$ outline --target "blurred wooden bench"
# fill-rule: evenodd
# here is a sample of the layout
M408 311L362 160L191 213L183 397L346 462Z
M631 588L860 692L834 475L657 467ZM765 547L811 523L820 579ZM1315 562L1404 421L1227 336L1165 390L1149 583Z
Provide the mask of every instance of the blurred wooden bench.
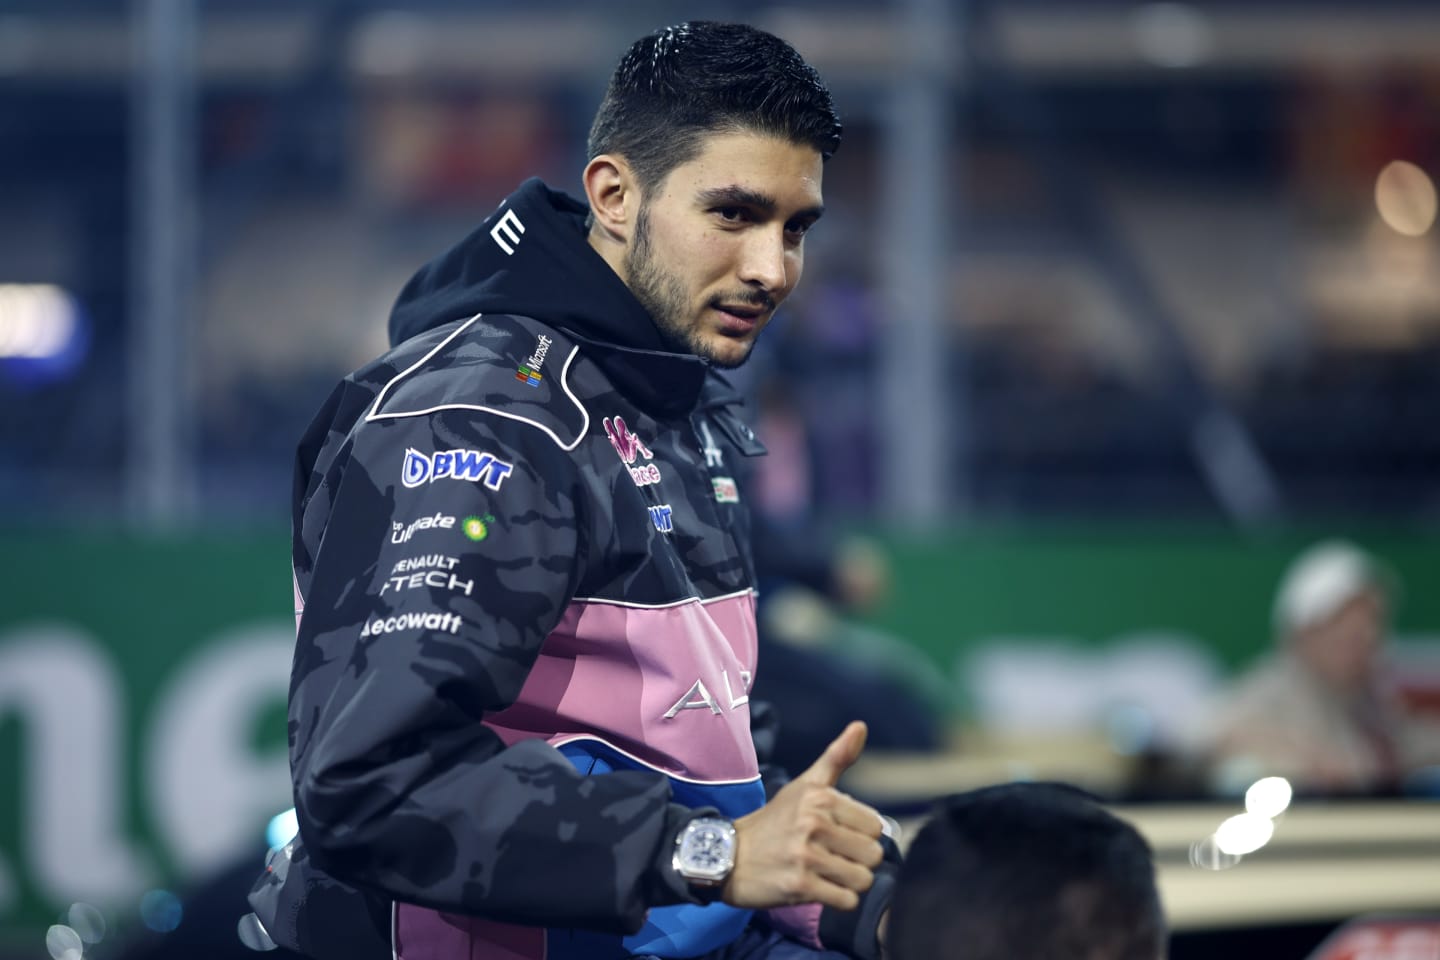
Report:
M1365 912L1440 910L1440 801L1299 802L1275 820L1274 834L1265 846L1224 870L1202 869L1191 864L1191 847L1214 833L1224 819L1245 811L1240 801L1184 804L1111 805L1113 811L1136 825L1155 850L1159 882L1172 928L1178 931L1342 920ZM967 751L940 755L866 754L847 774L842 786L872 801L922 809L924 799L1018 778L1068 781L1105 795L1126 784L1132 760L1116 755L1101 738L1082 736L1028 741L1014 739L967 742ZM913 838L924 817L902 820L905 844Z

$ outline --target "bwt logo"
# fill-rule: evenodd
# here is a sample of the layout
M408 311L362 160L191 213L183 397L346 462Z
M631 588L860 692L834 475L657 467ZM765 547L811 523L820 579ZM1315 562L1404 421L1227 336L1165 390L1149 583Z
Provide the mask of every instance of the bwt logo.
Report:
M610 442L624 463L628 465L634 464L638 456L642 455L647 460L655 459L653 454L637 436L630 432L622 417L617 416L612 418L603 418L603 425Z
M487 488L498 491L503 481L513 471L513 464L500 460L491 454L467 449L434 452L430 457L410 447L406 452L402 472L402 481L405 487L412 488L444 478L483 482Z

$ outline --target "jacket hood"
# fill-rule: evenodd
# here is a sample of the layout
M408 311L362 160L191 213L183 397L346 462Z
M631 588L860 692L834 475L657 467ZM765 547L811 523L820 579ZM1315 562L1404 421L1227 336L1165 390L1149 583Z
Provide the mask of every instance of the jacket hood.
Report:
M523 183L471 235L420 269L402 289L388 321L392 346L434 327L479 313L502 313L528 316L591 339L639 350L668 351L653 320L606 261L586 242L587 205L533 178Z

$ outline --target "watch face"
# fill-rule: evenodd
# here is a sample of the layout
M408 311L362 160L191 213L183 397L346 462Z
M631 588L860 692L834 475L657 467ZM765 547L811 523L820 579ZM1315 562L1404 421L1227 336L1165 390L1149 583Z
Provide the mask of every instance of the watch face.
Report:
M717 828L707 827L698 831L694 836L690 859L695 868L707 872L723 871L729 867L729 846L723 834Z
M718 881L726 878L733 867L734 849L734 838L733 827L722 821L696 820L683 833L676 859L676 866L684 876L696 880Z

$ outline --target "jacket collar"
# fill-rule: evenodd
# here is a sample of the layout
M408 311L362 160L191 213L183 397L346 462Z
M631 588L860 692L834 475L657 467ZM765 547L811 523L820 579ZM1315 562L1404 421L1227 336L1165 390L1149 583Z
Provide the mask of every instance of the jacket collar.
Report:
M709 362L697 356L636 348L588 337L576 330L566 328L565 333L581 345L585 355L598 365L621 393L649 416L664 420L684 417L698 407L711 369Z

